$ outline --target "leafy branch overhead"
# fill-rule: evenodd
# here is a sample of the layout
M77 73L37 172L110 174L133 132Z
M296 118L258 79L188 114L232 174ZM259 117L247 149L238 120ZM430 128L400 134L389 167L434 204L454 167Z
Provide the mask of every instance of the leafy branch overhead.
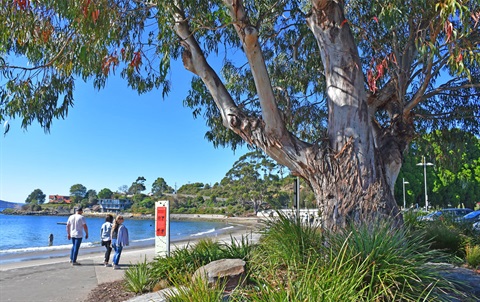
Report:
M48 130L53 118L64 118L73 104L74 78L92 79L98 88L103 87L108 76L117 72L141 93L160 87L165 95L170 89L167 74L171 59L178 59L181 51L180 44L199 43L206 58L223 57L225 63L220 75L236 107L243 109L249 114L259 113L259 104L252 79L244 58L236 49L240 48L243 41L238 38L231 25L235 24L241 39L245 29L254 28L261 40L258 46L262 52L277 104L288 127L307 140L315 140L317 133L326 125L319 122L309 125L295 114L326 122L324 91L324 76L314 39L305 24L312 4L298 1L238 1L199 1L165 1L153 2L131 1L81 1L73 3L15 0L2 2L1 49L2 94L1 121L20 116L23 120L22 126L26 127L36 120ZM478 79L480 11L475 1L376 1L345 1L345 18L338 27L349 26L355 35L362 62L360 67L365 75L365 87L369 92L369 102L377 112L394 113L395 98L404 103L404 115L415 109L426 118L421 124L426 127L464 118L478 118ZM194 87L185 104L198 109L213 119L221 113L210 108L211 96L203 91L206 87ZM235 5L236 11L246 9L236 22L225 7ZM474 122L464 121L474 129ZM210 122L212 128L222 126ZM183 37L181 28L188 30ZM447 106L433 106L441 102ZM27 60L18 60L14 54ZM444 120L432 120L441 116ZM388 119L377 118L386 123Z

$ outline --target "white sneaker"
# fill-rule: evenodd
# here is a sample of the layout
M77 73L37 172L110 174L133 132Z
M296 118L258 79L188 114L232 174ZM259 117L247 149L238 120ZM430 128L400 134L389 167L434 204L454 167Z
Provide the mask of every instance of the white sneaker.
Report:
M116 265L113 265L113 269L116 270L122 269L119 267L121 266Z

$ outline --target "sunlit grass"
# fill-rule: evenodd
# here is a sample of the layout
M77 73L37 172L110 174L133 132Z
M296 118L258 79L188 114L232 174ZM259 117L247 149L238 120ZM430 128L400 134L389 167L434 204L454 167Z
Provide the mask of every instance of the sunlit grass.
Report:
M476 268L480 266L480 246L478 245L470 246L472 245L467 245L466 248L466 261L468 265L472 268Z
M151 271L145 257L144 262L136 264L128 269L125 273L125 278L124 276L126 287L129 291L136 293L142 293L150 291L152 284Z

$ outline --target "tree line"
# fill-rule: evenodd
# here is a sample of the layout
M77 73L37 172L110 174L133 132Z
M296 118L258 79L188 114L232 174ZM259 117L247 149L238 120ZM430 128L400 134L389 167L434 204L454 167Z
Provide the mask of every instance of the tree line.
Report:
M99 199L123 199L128 198L133 201L132 211L142 213L152 213L155 201L161 198L171 200L172 212L183 213L218 213L230 215L243 215L247 213L256 214L259 210L287 208L293 207L293 189L294 177L287 168L276 163L260 151L252 151L240 157L227 172L222 180L212 185L200 182L182 185L176 192L162 177L158 177L153 183L147 195L146 180L143 176L138 177L130 186L124 185L119 187L117 191L104 188L97 192L78 183L70 187L70 198L72 203L92 207L96 205ZM394 195L398 205L403 207L403 181L408 182L405 186L405 202L408 207L425 207L423 166L418 166L423 156L434 165L426 169L429 203L432 208L455 207L465 207L474 208L480 200L480 140L475 136L457 129L449 131L435 131L416 140L409 148L404 157L404 163L395 187ZM304 208L318 208L313 191L306 182L301 181L300 206ZM36 189L26 198L26 203L32 206L45 203L45 195L40 189ZM439 143L450 139L450 144Z

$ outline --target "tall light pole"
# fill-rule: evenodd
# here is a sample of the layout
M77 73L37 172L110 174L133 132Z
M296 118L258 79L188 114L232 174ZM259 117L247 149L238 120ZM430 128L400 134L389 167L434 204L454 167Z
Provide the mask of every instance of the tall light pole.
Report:
M435 165L431 163L427 163L425 160L425 156L422 156L422 162L417 164L417 166L423 166L424 168L424 177L425 195L425 207L428 212L428 201L427 186L426 169L427 166L431 166Z
M404 178L403 179L402 183L403 185L403 201L404 209L406 209L406 205L405 194L405 184L409 184L409 182L406 182Z

